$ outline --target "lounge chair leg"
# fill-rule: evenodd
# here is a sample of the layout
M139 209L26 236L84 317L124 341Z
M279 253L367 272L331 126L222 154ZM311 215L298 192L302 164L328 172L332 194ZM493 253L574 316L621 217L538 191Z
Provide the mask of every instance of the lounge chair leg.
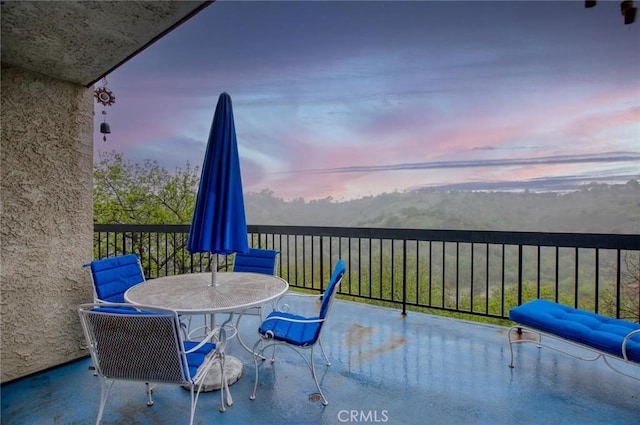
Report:
M511 335L514 330L514 328L510 328L508 331L508 339L510 351L510 362L508 366L511 368L514 368L514 363L513 344ZM520 333L522 332L520 328L518 328L517 332Z

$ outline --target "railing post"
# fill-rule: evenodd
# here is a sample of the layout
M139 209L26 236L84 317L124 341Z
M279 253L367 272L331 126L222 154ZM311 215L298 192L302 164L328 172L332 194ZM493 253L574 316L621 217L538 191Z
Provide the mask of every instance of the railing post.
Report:
M407 315L407 257L407 242L406 238L403 242L403 278L402 301L402 312L401 314L403 317ZM393 280L393 275L392 278Z
M319 257L320 266L319 264L320 270L320 280L321 282L325 282L324 275L324 242L324 237L320 236L319 250L320 252L319 254L320 258ZM338 287L338 291L339 293L339 289Z
M518 290L517 299L518 297L517 305L522 305L523 279L523 245L519 243L518 248Z

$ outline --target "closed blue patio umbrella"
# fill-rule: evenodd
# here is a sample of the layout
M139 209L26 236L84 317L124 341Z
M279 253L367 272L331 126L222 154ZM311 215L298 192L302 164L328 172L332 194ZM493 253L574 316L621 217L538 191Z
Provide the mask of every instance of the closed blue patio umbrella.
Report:
M226 255L237 252L247 252L249 248L237 143L231 98L225 91L219 97L210 132L203 164L197 199L186 248L192 253L205 252ZM216 266L215 254L211 269L212 273L212 284L215 284Z

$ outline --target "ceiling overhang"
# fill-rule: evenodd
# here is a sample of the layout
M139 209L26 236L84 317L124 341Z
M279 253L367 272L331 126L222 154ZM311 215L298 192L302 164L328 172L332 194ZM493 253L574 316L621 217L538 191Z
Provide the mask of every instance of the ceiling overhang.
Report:
M1 1L1 60L3 65L9 65L29 70L55 78L89 87L212 3L212 1L20 1Z

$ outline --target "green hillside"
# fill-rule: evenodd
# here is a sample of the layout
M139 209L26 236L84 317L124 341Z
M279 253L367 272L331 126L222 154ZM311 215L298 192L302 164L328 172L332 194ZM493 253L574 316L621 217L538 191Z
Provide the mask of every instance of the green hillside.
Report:
M307 202L300 200L287 201L273 196L272 192L251 193L244 196L249 224L408 228L559 232L640 234L640 183L634 179L623 185L590 184L581 190L567 193L496 192L442 191L430 189L399 193L390 193L348 201L338 202L330 198Z

